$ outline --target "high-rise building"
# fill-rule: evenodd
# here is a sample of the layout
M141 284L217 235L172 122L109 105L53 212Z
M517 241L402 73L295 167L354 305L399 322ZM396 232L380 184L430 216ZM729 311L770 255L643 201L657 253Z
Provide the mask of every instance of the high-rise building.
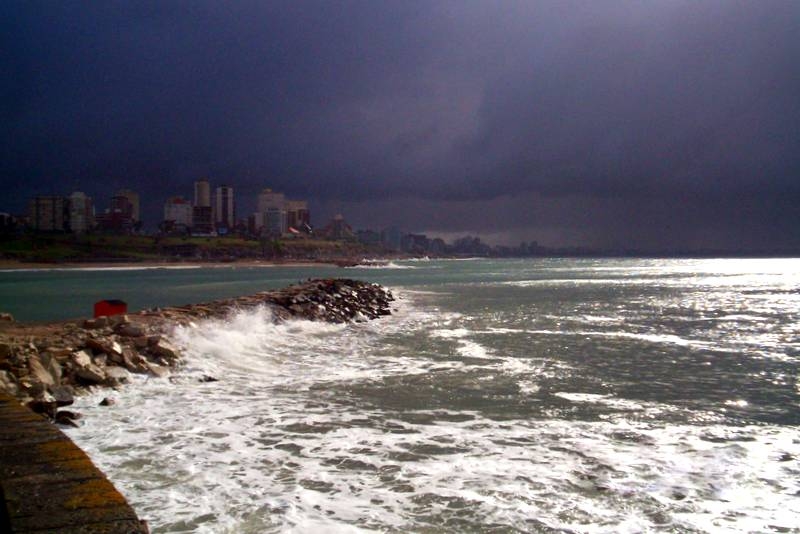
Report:
M265 189L258 195L257 212L252 219L255 225L259 221L263 223L256 230L271 236L280 236L288 233L290 228L302 232L310 232L310 217L307 201L288 200L283 193L274 192L270 189Z
M193 234L202 234L204 235L213 234L214 230L212 211L212 206L194 206L192 209L192 221L191 228Z
M67 228L66 224L68 217L68 204L66 200L63 196L53 195L39 195L30 200L29 205L29 219L31 227L37 231L65 231Z
M170 226L179 227L186 230L192 226L192 204L187 200L180 196L176 196L168 199L164 205L164 222L171 222Z
M310 215L307 201L295 200L286 200L287 222L288 226L300 231L304 230L310 226Z
M269 188L262 190L258 197L258 212L263 214L268 208L278 208L284 210L286 209L286 199L284 194L273 191Z
M263 234L273 237L280 237L288 231L287 219L286 214L286 210L278 207L268 207L263 213Z
M258 214L262 217L263 225L260 230L267 235L275 237L281 236L288 231L286 204L286 199L284 194L275 192L270 189L265 189L258 195Z
M130 205L131 217L134 223L140 222L140 199L139 194L134 191L127 189L118 190L115 196L118 197L125 197Z
M211 207L211 190L209 181L206 179L202 179L194 183L194 207Z
M127 196L121 195L116 195L111 198L110 212L119 214L122 217L127 218L133 221L134 207Z
M226 186L216 187L214 199L214 223L219 233L226 233L235 227L235 210L234 193L233 188Z
M337 214L328 224L327 226L320 231L321 235L329 239L340 240L356 240L357 238L351 227L345 220L341 214Z
M94 227L94 211L91 198L84 193L75 191L68 198L68 226L70 231L77 234L85 233Z
M117 234L129 234L134 230L135 226L133 218L133 205L127 197L122 195L116 195L111 198L110 208L95 217L97 228L100 231Z
M390 250L400 251L401 246L401 232L399 228L395 227L389 227L382 230L381 235L381 241L384 247Z

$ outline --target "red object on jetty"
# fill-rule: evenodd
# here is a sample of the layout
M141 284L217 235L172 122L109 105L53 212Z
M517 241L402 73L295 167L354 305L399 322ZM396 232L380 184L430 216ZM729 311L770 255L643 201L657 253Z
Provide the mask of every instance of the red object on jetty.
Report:
M100 316L109 316L123 314L127 313L127 302L120 300L113 299L109 300L103 300L99 301L94 304L94 317L96 318Z

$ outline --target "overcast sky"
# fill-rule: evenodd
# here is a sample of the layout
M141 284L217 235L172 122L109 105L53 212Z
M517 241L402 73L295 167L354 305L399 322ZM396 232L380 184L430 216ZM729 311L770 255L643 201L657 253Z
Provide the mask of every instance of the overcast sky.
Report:
M374 1L162 1L42 2L4 0L0 10L0 211L22 212L31 195L86 190L103 209L115 188L128 187L140 191L148 224L155 226L166 196L192 193L192 182L201 177L235 187L242 217L254 208L255 193L266 186L312 202L312 221L319 226L338 210L356 227L398 225L406 230L448 235L477 233L494 242L534 240L551 245L728 248L800 247L800 2L795 0L713 1Z

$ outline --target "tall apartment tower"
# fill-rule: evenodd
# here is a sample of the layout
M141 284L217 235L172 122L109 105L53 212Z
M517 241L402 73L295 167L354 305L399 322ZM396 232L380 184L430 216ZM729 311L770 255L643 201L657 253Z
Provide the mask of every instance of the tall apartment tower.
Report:
M139 194L134 191L127 189L118 190L115 196L118 197L125 197L130 205L131 213L131 217L134 223L139 222L140 220L140 199Z
M226 231L235 227L235 211L234 192L232 187L226 186L216 187L214 199L214 219L215 225L218 231L225 229Z
M37 231L63 231L67 229L67 223L69 215L67 198L60 196L51 196L39 195L30 200L29 207L29 219L32 228Z
M187 229L191 228L193 215L192 208L190 201L179 196L175 197L171 197L164 203L164 221L171 223L170 226L179 226Z
M301 200L289 200L286 202L287 216L287 220L288 226L301 231L310 226L310 215L307 201Z
M71 232L78 234L84 233L91 229L94 225L94 210L92 204L92 199L84 193L75 191L68 197L69 211L68 224Z
M270 236L280 236L286 233L288 229L287 211L286 206L287 202L284 194L275 192L270 189L265 189L258 195L258 211L256 215L261 219L262 227L262 232Z
M202 179L194 183L194 207L211 207L211 190L209 181L206 179Z
M206 179L202 179L194 183L194 200L192 222L192 233L197 234L205 235L213 233L214 227L213 223L210 182Z

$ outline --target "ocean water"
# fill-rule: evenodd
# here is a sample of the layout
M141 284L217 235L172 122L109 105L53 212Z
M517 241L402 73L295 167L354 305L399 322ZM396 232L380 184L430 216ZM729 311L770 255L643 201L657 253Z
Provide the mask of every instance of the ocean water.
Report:
M364 324L333 325L299 321L274 325L264 309L175 330L174 337L185 349L185 365L169 379L142 379L114 395L118 404L105 408L96 405L109 392L99 391L77 402L86 424L68 433L109 476L156 532L800 532L800 260L599 260L537 259L397 262L381 268L338 270L333 273L385 283L399 296L394 315ZM312 270L203 270L160 272L160 297L203 301L226 287L242 292L269 277L301 279L315 274ZM94 272L90 286L97 288L106 274ZM200 382L204 374L218 377L220 382Z

